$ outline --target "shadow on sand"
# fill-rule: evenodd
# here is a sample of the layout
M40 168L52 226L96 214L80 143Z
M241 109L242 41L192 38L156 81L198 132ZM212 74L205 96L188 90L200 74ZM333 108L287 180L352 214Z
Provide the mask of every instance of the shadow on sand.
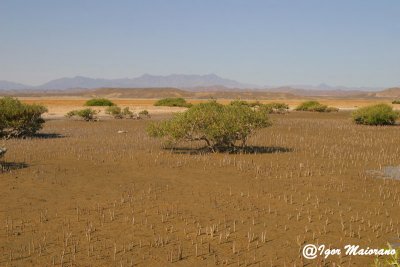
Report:
M55 133L37 133L32 136L30 136L30 138L47 139L52 139L65 138L66 136L61 134Z
M275 146L271 147L257 146L249 146L242 148L238 147L232 148L219 148L218 151L213 151L207 147L196 148L182 147L165 147L164 149L170 151L175 154L181 154L196 155L214 153L240 154L262 154L285 153L294 151L290 148Z
M8 162L0 161L0 173L6 172L10 171L15 170L26 168L29 166L29 165L23 162Z

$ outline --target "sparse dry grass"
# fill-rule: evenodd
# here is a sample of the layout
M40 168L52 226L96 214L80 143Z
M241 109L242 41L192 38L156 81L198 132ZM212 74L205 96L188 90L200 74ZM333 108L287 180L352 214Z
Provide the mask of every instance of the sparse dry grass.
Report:
M367 175L366 170L378 170L384 165L400 165L399 141L399 127L373 127L352 125L349 113L343 112L332 114L309 114L293 112L287 115L271 115L275 125L260 132L250 140L250 145L261 147L259 154L203 154L188 143L185 149L173 151L161 148L160 142L146 137L144 129L148 121L111 120L89 123L79 121L55 120L47 122L43 132L62 134L62 138L7 140L3 145L9 148L5 161L27 163L27 167L0 174L0 266L211 266L216 264L234 266L304 266L331 266L333 261L338 266L369 266L373 261L373 257L330 257L324 262L321 257L312 261L302 259L300 249L304 243L323 243L334 248L349 244L373 247L385 247L387 242L399 240L400 181L377 179ZM119 130L126 130L127 134L115 134Z

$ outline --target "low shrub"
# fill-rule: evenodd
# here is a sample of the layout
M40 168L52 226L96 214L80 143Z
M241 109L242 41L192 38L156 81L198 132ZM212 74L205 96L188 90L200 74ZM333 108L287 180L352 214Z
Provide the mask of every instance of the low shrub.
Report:
M157 101L154 105L155 106L160 106L177 107L186 107L188 108L192 106L192 104L188 103L185 99L181 98L165 98Z
M229 103L229 105L234 106L245 106L254 108L258 108L263 112L268 114L275 113L280 114L284 113L288 111L289 107L288 105L284 103L274 102L266 104L263 104L258 101L250 102L249 102L242 100L234 100Z
M248 106L251 107L258 107L262 105L259 101L250 102L243 100L234 100L230 102L229 105Z
M229 105L236 106L251 106L249 102L242 100L232 100L229 104Z
M94 98L87 101L86 100L85 106L115 106L115 104L111 101L105 98Z
M325 105L323 105L317 101L307 101L302 103L298 106L297 106L295 110L300 111L313 111L322 112L326 110L327 106Z
M360 108L352 113L353 120L356 124L371 125L393 125L399 117L399 113L393 110L393 107L387 104L378 104L376 105L368 106Z
M110 115L114 117L114 118L121 119L123 118L122 113L122 111L120 107L116 106L109 106L109 107L105 109L105 113Z
M120 107L116 106L111 106L107 108L106 107L105 113L110 115L117 119L130 118L134 117L133 116L133 112L130 111L128 106L122 109Z
M321 112L335 112L339 111L339 109L334 107L329 107L320 103L317 101L307 101L300 104L300 105L295 108L295 110L300 111Z
M316 112L324 112L326 111L328 107L327 105L320 104L318 105L317 105L309 107L307 111Z
M69 118L74 117L79 117L85 120L86 121L94 121L98 120L97 116L98 111L94 110L90 108L85 108L87 109L77 110L73 110L67 113L66 116L67 117Z
M34 105L25 104L19 101L18 99L10 97L5 97L0 99L0 137L6 138L19 137L24 137L32 135L42 128L43 123L45 122L41 115L46 112L47 112L47 108L43 106L34 104Z
M150 118L151 117L149 112L147 110L143 110L138 113L138 114L140 118L145 117Z
M134 115L132 111L130 111L129 107L124 107L126 108L122 109L122 115L126 118L132 118Z
M249 102L249 106L252 107L259 107L263 104L258 101L253 101L255 102Z
M268 114L276 113L277 114L283 114L289 111L289 107L287 104L283 103L275 102L271 102L273 103L263 104L260 105L260 109L264 112Z
M391 104L400 104L400 100L395 100L391 102L393 103Z

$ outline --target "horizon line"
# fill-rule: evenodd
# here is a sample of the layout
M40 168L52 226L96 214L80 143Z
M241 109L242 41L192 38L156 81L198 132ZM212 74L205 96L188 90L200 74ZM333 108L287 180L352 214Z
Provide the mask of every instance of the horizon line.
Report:
M303 86L314 87L325 86L337 88L337 87L352 88L368 88L372 89L387 88L400 87L400 85L393 85L387 86L379 85L381 86L361 85L356 86L348 85L344 85L330 84L326 82L319 82L311 84L299 83L286 83L263 85L255 84L247 82L238 81L234 79L230 78L223 77L219 75L214 73L202 74L193 74L177 73L173 73L165 75L159 74L161 75L147 73L143 73L143 74L133 77L108 78L102 77L97 77L85 76L80 74L69 76L63 76L58 78L54 78L46 81L39 84L28 84L24 82L14 81L6 79L1 79L0 82L5 82L17 84L29 87L39 87L48 83L55 80L64 79L85 78L97 80L113 80L128 79L133 80L144 76L165 77L176 75L187 76L209 76L213 75L219 78L229 80L246 85L249 85L249 89L252 88L256 88L287 87L299 87ZM217 86L220 84L210 85L211 86Z

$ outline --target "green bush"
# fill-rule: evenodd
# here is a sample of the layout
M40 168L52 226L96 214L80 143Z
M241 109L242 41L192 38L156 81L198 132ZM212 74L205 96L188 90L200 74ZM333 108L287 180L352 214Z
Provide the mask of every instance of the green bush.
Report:
M263 112L269 114L273 113L277 113L279 114L284 113L288 111L289 107L287 104L283 103L274 102L266 104L263 104L258 101L253 102L249 102L242 100L234 100L229 103L229 105L234 106L245 106L254 108L258 108Z
M181 98L165 98L157 101L154 105L155 106L160 106L177 107L188 107L188 108L192 106L192 104L188 103L185 99Z
M302 111L307 111L311 108L315 106L322 105L319 102L315 101L307 101L300 104L300 105L295 108L295 110Z
M260 110L268 114L274 113L281 114L285 113L289 110L289 106L288 105L284 103L273 102L271 103L265 104L261 104L259 108L260 108Z
M150 118L151 117L149 112L147 110L143 110L138 113L139 117L145 117Z
M107 108L106 107L105 113L110 115L117 119L130 118L134 117L133 116L133 112L130 111L128 106L123 109L119 108L121 107L115 106L111 106Z
M252 105L248 102L243 100L232 100L229 104L229 105L238 106L250 106Z
M321 112L338 112L339 110L338 108L334 107L329 107L320 103L317 101L307 101L300 104L300 105L295 108L295 110L300 111Z
M115 104L111 101L107 99L103 98L94 98L87 101L86 100L85 106L115 106Z
M13 137L23 137L32 135L42 128L42 124L45 122L41 116L44 113L48 111L44 106L38 105L31 105L22 103L18 99L10 97L5 97L0 99L0 137L10 138Z
M319 112L323 112L326 110L327 106L325 105L323 105L317 101L307 101L302 103L298 106L297 106L295 110L300 111L310 111Z
M242 100L234 100L230 102L229 105L242 105L252 107L258 107L262 105L259 101L249 102Z
M391 102L393 103L391 104L400 104L400 100L395 100Z
M110 115L114 117L114 118L121 119L123 118L122 113L122 111L120 107L116 106L111 106L106 108L105 113Z
M326 111L328 107L329 106L325 105L320 104L320 105L311 106L308 110L308 111L315 112L326 112Z
M216 151L224 149L234 149L238 140L241 147L245 147L249 136L250 136L258 129L270 126L269 119L265 113L255 110L245 105L224 105L220 104L215 101L195 105L183 113L179 113L169 120L151 124L147 129L148 134L153 137L163 137L171 141L204 141L212 151Z
M129 107L124 107L126 108L122 109L122 115L126 118L132 118L134 114L132 113L134 112L130 111Z
M77 110L73 110L67 113L66 116L67 117L69 118L74 117L79 117L85 120L86 121L95 121L99 118L96 117L97 111L90 108L85 108L87 109Z
M259 101L255 101L253 102L249 102L249 106L252 107L260 107L262 105Z
M392 106L385 104L378 104L376 105L368 106L360 108L352 113L352 117L354 122L358 124L371 125L393 125L399 117L399 113L393 110Z

